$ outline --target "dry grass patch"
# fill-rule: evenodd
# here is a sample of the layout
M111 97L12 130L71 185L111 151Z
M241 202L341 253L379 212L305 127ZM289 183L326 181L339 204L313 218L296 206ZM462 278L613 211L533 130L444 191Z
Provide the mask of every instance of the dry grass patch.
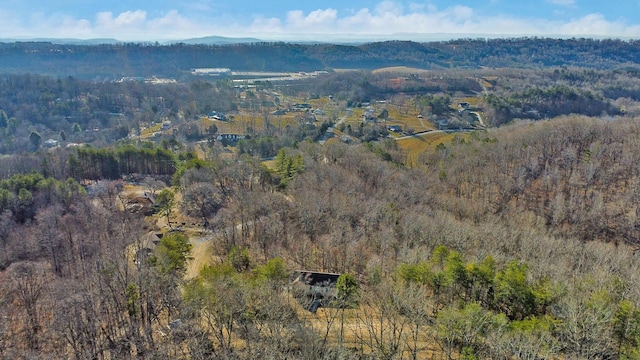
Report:
M215 258L214 258L210 241L205 241L201 239L194 239L194 237L190 237L190 241L192 245L191 255L192 259L188 262L188 266L187 271L185 275L185 279L192 279L199 276L201 269L205 266L211 265Z
M262 164L266 166L267 168L272 170L276 168L276 160L274 159L272 160L267 160L262 162Z
M331 106L331 100L326 97L319 97L321 98L313 99L309 100L309 104L316 108L325 108L329 106Z
M394 67L388 67L377 69L372 71L373 74L392 73L403 75L416 74L421 74L423 75L429 73L429 71L423 69L415 68L404 66L396 66Z
M326 338L327 343L331 346L350 348L368 355L378 356L385 352L388 345L395 341L401 346L401 358L412 358L409 348L413 348L418 358L432 358L443 354L440 346L436 343L432 328L424 324L419 326L417 338L411 338L412 331L416 331L415 325L400 315L392 318L380 317L380 309L367 306L361 306L355 309L319 308L316 314L312 314L298 305L294 305L299 317L322 339Z
M465 102L469 104L472 107L476 107L479 105L480 99L479 97L463 97L465 98L455 99L454 100L452 103L456 105L461 102Z
M389 118L388 123L389 125L398 124L402 126L403 130L411 129L415 132L420 132L427 131L435 129L432 123L425 117L418 117L419 114L412 112L399 111L393 107L389 109Z
M153 124L147 128L141 129L140 133L140 137L143 138L150 137L155 133L161 130L161 124Z
M398 146L407 153L407 165L412 167L417 165L417 156L422 153L428 151L435 151L436 147L441 143L445 144L451 142L455 136L459 136L461 134L456 134L440 132L434 132L421 135L417 135L409 138L404 138L397 141Z

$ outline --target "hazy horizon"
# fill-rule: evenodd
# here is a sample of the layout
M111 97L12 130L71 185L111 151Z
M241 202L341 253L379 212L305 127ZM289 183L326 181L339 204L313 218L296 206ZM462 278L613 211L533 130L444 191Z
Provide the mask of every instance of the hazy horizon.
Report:
M516 37L523 36L621 38L640 38L640 18L632 15L640 12L640 0L618 0L615 7L603 2L577 0L543 0L524 2L501 0L472 1L460 0L453 2L438 0L417 2L403 1L351 1L347 4L337 0L318 2L289 2L265 3L252 0L238 0L231 2L204 0L175 2L166 0L130 2L117 0L106 3L92 0L51 2L36 0L28 3L21 1L8 1L0 6L0 32L3 39L27 40L36 38L59 39L115 39L121 41L167 41L216 36L239 38L247 37L265 40L302 41L413 40L442 40L464 37Z

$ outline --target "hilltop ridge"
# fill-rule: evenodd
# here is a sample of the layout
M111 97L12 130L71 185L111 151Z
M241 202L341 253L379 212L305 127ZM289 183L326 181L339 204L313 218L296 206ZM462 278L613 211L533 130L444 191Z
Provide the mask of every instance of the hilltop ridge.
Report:
M336 44L306 44L282 42L249 42L253 39L243 39L244 43L230 43L222 45L175 43L164 45L156 43L118 43L108 42L95 45L79 44L62 44L51 42L10 42L0 43L0 73L28 73L52 75L62 77L71 76L89 79L102 75L115 80L125 76L162 76L180 79L187 78L191 68L230 68L241 71L309 71L342 68L371 70L377 68L393 66L407 66L425 69L469 69L514 67L518 68L581 67L593 69L607 69L627 66L640 63L640 40L617 40L530 38L512 38L508 39L464 39L435 42L394 41L374 42L356 45Z

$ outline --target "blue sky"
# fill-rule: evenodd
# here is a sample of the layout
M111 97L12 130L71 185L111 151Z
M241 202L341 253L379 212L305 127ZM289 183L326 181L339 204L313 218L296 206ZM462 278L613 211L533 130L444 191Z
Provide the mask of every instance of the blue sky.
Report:
M157 41L187 39L214 35L232 37L254 37L267 40L323 40L357 38L403 39L412 38L419 40L451 34L455 37L484 36L539 36L640 38L640 0L612 0L606 1L584 0L475 0L379 1L352 0L294 1L235 0L231 1L205 0L112 0L108 1L80 0L1 0L0 5L0 38L24 39L35 38L75 38L79 39L110 38L126 41Z

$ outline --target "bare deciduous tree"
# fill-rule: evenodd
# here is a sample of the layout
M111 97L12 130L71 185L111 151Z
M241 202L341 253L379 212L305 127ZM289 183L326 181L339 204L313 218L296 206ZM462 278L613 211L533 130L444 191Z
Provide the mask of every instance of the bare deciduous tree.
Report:
M26 343L27 349L36 350L40 347L41 334L43 326L42 321L42 301L47 289L49 282L47 275L47 268L42 263L32 262L22 262L12 264L7 271L12 284L11 289L17 304L23 311L24 320L23 324L24 338Z

